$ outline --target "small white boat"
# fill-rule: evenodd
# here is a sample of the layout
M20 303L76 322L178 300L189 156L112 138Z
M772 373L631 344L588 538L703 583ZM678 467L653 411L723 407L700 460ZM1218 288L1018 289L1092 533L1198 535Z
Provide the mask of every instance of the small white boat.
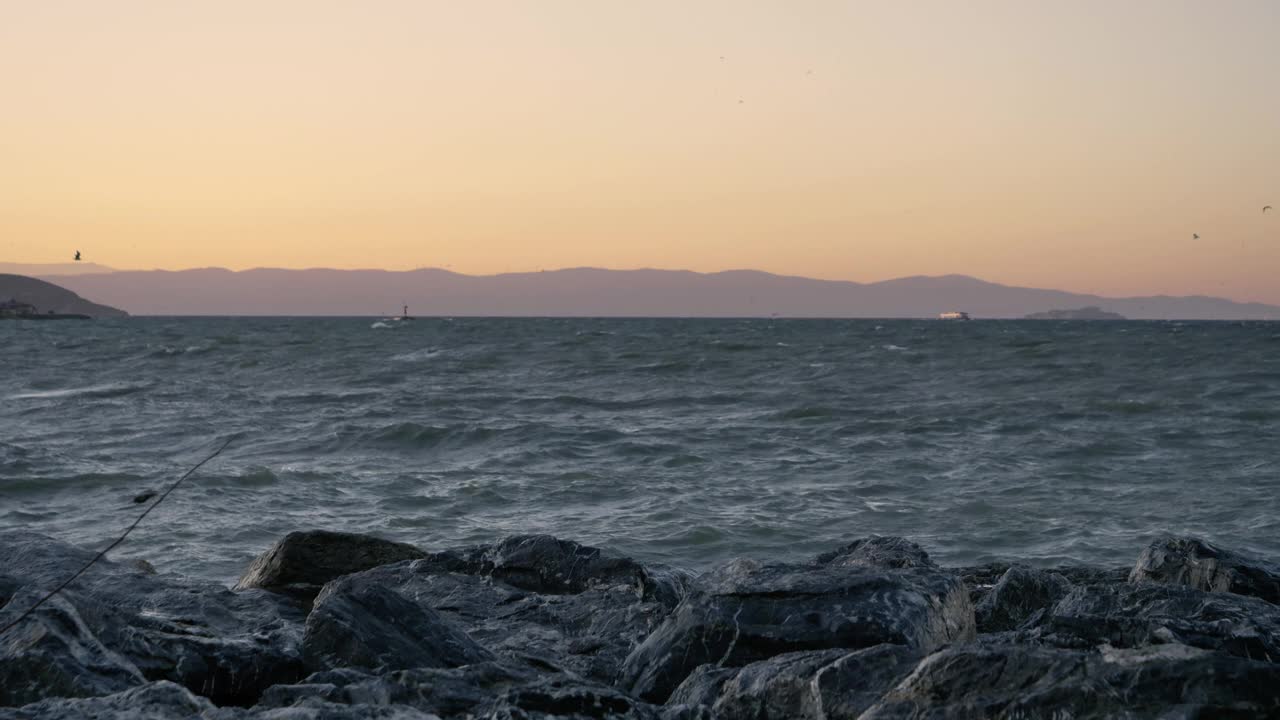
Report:
M938 317L942 320L972 320L967 312L959 311L942 312Z

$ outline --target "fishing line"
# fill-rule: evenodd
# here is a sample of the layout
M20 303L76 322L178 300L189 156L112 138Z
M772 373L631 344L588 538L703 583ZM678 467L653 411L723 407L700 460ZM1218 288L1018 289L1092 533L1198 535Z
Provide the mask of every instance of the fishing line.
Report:
M139 524L144 518L162 502L173 490L205 464L216 457L231 444L234 437L227 439L218 449L191 468L163 492L156 501L146 508L132 524L113 542L101 551L74 574L31 606L16 619L4 626L0 631L1 635L16 626L30 615L43 604L70 584L110 551L120 544Z

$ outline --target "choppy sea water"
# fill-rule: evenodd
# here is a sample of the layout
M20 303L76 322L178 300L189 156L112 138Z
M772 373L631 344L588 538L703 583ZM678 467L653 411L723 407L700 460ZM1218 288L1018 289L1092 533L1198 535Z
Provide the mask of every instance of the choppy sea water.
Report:
M583 319L420 319L405 324L364 319L135 318L108 322L0 322L0 528L30 528L85 546L102 547L141 511L133 496L169 483L226 437L235 442L155 510L113 557L147 559L160 569L228 582L266 545L291 529L318 528L370 532L432 548L492 540L511 533L543 532L697 570L735 556L798 560L867 534L900 534L916 539L944 564L965 564L997 559L1128 564L1146 541L1164 532L1196 534L1226 544L1280 556L1280 323Z

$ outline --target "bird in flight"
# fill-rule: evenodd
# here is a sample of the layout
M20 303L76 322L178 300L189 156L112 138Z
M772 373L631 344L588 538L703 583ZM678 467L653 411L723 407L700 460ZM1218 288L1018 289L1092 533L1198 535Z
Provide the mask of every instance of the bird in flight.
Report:
M1262 208L1262 212L1266 212L1272 209L1272 205L1267 205Z
M77 250L75 254L74 260L78 262L79 261L81 261L81 252Z
M1199 239L1200 237L1198 234L1194 233L1193 234L1193 239Z

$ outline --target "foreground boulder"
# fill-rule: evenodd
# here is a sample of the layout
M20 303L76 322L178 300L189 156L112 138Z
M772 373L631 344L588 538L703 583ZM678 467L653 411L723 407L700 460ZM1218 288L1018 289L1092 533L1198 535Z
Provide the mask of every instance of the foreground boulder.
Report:
M1025 567L1016 563L992 562L984 565L945 569L949 572L962 578L969 587L971 599L976 609L1007 573L1014 567ZM1080 565L1061 565L1050 568L1038 568L1033 571L1052 573L1060 576L1073 586L1099 584L1117 584L1126 582L1131 572L1131 568L1121 567L1096 567Z
M477 709L513 688L536 682L539 674L529 669L496 662L484 662L457 668L419 668L375 674L349 669L329 671L313 674L300 683L291 685L278 685L267 690L258 704L258 708L291 708L315 705L319 702L364 707L391 705L407 707L448 717L475 714Z
M552 672L570 672L598 682L613 683L624 659L671 611L665 603L647 597L631 576L617 578L615 586L602 582L584 582L582 592L543 594L514 587L487 575L474 575L446 571L428 559L381 567L348 578L381 587L434 612L493 653Z
M1045 570L996 564L959 571L942 570L914 543L894 537L861 539L804 564L733 562L695 579L550 536L519 536L493 544L432 553L352 572L349 565L283 552L286 582L237 592L103 560L0 637L0 720L185 717L206 720L428 720L472 718L663 720L1051 717L1071 718L1280 717L1280 606L1266 600L1266 563L1201 544L1149 547L1135 583L1111 569L1072 566ZM15 619L94 555L31 533L0 533L0 627ZM334 553L344 545L385 542L350 536L325 540ZM305 587L334 573L315 597Z
M1280 604L1280 565L1234 551L1227 550L1195 538L1166 538L1154 542L1141 553L1129 577L1130 582L1148 582L1183 585L1204 591L1227 592L1256 597L1274 604Z
M370 581L368 577L357 575L337 580L324 588L307 618L303 646L304 659L309 667L316 670L347 667L393 670L421 667L428 668L455 667L494 659L492 654L454 627L431 608L408 600L394 591Z
M1280 665L1229 656L1176 645L1129 650L1080 651L1020 645L978 643L951 647L923 659L914 671L861 716L866 720L920 720L960 718L1132 718L1271 717L1280 712Z
M11 669L29 662L41 675L17 701L32 700L32 692L42 697L96 694L113 691L141 676L144 680L172 680L221 705L249 705L271 684L296 681L304 672L300 654L303 615L291 603L259 590L235 593L216 585L169 579L102 559L49 602L0 637L0 664ZM0 547L5 549L8 584L19 588L0 612L0 627L19 616L31 603L73 575L95 554L32 532L0 532ZM70 690L58 677L66 678L76 686Z
M73 605L62 597L54 596L29 616L27 620L0 636L0 706L24 705L49 697L89 697L114 693L145 683L145 678L132 662L104 646L87 626ZM44 592L20 592L11 598L13 611L33 606ZM0 624L7 624L12 616L10 612L0 613Z
M1139 585L1078 586L1022 633L1027 639L1059 647L1085 649L1106 645L1123 648L1175 643L1250 659L1280 660L1280 608L1256 598L1226 593L1211 593L1180 586L1147 584Z
M442 720L438 715L407 706L385 703L348 706L312 698L301 704L287 708L255 707L251 709L218 707L178 685L165 681L159 681L108 696L79 699L50 699L18 708L0 708L0 720L172 720L177 718L207 720Z
M859 651L831 650L784 654L737 669L719 669L709 665L701 667L674 692L667 705L709 705L709 715L721 718L750 718L754 720L854 720L911 672L921 657L921 653L900 645L880 645Z
M260 710L274 709L283 717L294 717L291 713L318 707L349 707L351 711L364 712L373 717L376 711L398 708L450 718L598 718L656 720L659 710L613 688L569 675L540 673L500 662L486 662L453 669L418 668L374 675L347 670L318 673L295 685L277 686L267 692L258 706Z
M1005 572L995 584L976 605L975 614L979 632L996 632L1013 630L1033 616L1051 607L1071 590L1073 584L1057 572L1029 568L1015 565Z
M315 530L289 533L256 558L234 586L239 590L258 588L294 597L309 603L326 583L345 575L392 563L424 557L427 553L413 546L359 534Z
M188 689L169 681L158 681L106 696L80 699L52 698L18 708L0 708L0 720L80 720L87 717L96 720L168 720L172 718L193 718L206 717L216 709L207 699L192 694Z
M625 660L620 683L640 698L661 703L700 665L740 666L787 652L836 648L858 649L889 642L925 652L947 643L970 639L975 636L974 614L965 585L957 578L926 567L892 571L858 566L761 564L739 559L699 579L699 591L689 597Z
M631 586L643 598L674 606L685 593L688 577L678 572L645 566L629 558L612 555L600 549L546 535L523 535L508 537L500 542L428 554L419 568L491 578L514 588L544 594L574 594L601 587Z

